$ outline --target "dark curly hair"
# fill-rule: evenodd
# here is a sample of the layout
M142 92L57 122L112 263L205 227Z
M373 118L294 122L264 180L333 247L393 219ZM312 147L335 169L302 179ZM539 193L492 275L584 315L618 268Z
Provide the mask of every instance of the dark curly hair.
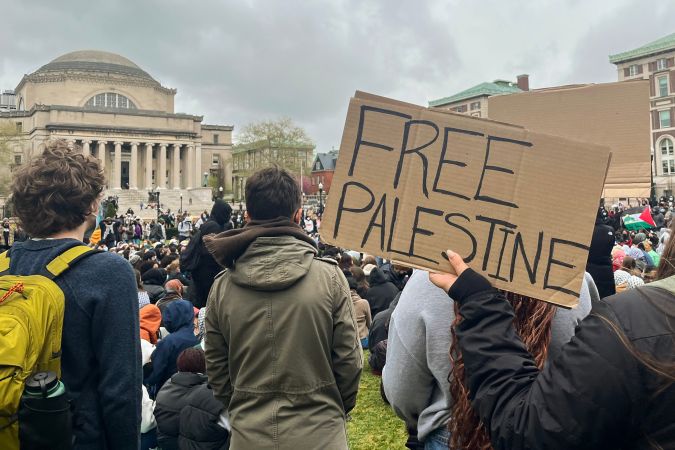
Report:
M32 237L45 237L61 231L74 229L81 225L92 212L92 206L102 193L105 183L105 178L98 162L95 158L83 155L76 150L68 148L66 141L58 140L49 142L43 153L19 170L14 177L11 190L16 213L25 231Z

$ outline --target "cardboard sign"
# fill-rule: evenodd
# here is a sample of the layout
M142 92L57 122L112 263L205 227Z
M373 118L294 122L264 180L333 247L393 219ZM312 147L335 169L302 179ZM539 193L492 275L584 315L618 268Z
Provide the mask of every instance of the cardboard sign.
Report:
M381 256L412 266L437 271L451 269L440 253L448 248L460 253L471 267L487 276L496 287L568 307L576 306L583 277L591 235L610 155L609 148L527 131L521 127L429 109L358 92L350 103L336 168L322 224L322 238L328 243Z
M651 136L649 118L650 108L648 79L601 84L564 86L514 94L493 96L488 99L488 118L520 125L534 131L566 137L609 146L612 153L612 159L606 180L603 197L615 198L622 197L649 197L651 184L650 157Z

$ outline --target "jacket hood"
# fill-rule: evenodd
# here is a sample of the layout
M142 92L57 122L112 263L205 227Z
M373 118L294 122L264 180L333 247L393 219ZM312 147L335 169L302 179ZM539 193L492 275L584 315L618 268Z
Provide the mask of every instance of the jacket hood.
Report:
M221 199L216 199L211 211L210 219L216 221L219 225L223 226L229 221L231 217L232 209L230 205Z
M163 286L166 277L165 276L161 269L154 268L146 271L142 276L143 283L147 284L151 284L161 286Z
M194 315L194 310L192 304L185 300L177 300L168 304L164 310L162 319L165 327L171 334L186 326L193 327Z
M230 278L235 284L259 291L277 291L285 289L292 285L306 275L317 253L317 249L308 243L290 236L280 236L276 237L259 237L249 245L246 250L237 261L236 267L230 271Z
M369 284L372 286L382 284L388 281L383 271L379 268L373 268L369 276Z
M149 304L141 308L139 312L141 338L153 344L157 343L158 338L157 334L161 324L162 318L159 308L155 305Z

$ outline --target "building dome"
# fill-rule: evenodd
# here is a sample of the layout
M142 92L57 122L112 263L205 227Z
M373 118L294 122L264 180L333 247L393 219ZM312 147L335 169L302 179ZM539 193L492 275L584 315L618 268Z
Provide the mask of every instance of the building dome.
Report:
M81 72L105 74L115 74L138 78L158 83L155 79L137 65L125 57L113 53L94 50L81 50L62 55L35 71L33 75L69 72Z

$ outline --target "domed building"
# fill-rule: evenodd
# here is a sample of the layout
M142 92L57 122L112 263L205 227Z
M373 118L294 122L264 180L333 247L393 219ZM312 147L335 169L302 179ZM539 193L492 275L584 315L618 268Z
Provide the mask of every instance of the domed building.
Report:
M148 191L160 191L160 202L165 207L188 210L195 213L211 204L211 188L206 187L208 178L215 179L225 197L232 189L232 126L202 124L202 116L174 112L175 89L167 88L136 64L123 56L103 51L83 50L62 55L22 78L11 96L3 95L3 99L11 98L0 111L0 125L13 125L21 135L11 160L13 167L23 164L42 151L46 142L51 139L62 139L101 160L108 182L108 195L118 195L121 208L131 207L136 211L142 202L148 203Z

